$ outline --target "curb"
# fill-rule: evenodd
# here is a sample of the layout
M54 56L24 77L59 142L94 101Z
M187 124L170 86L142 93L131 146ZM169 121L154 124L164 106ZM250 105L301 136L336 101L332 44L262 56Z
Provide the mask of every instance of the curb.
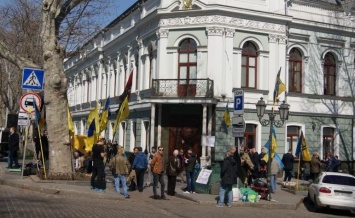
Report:
M302 197L299 201L294 204L292 203L286 203L270 202L262 200L262 201L257 203L253 203L247 202L248 203L237 201L239 202L233 202L233 207L255 207L269 209L286 209L295 210L303 203L304 197ZM197 200L190 196L186 194L176 193L175 196L183 199L192 201L199 204L208 205L214 205L214 207L217 203L217 201L209 201Z

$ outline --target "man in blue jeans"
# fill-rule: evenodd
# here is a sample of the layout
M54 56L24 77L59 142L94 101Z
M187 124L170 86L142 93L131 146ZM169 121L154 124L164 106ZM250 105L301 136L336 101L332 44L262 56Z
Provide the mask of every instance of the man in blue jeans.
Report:
M237 171L238 167L238 163L237 162L233 157L234 153L236 152L236 148L235 146L231 146L229 151L226 152L224 161L223 162L221 172L221 184L219 192L219 198L218 202L217 207L223 207L225 198L225 193L227 190L228 194L228 198L227 207L231 207L233 199L233 195L232 188L233 184L237 184L238 177L238 173Z
M278 173L280 170L280 166L278 162L274 157L271 161L271 178L270 176L271 182L271 188L270 192L272 193L276 193L276 182L277 178L276 177Z
M115 169L114 178L115 184L115 188L117 193L120 194L120 184L122 184L123 194L126 199L130 198L130 197L127 192L126 177L129 173L130 164L126 158L127 157L123 157L123 150L122 146L118 146L118 148L117 155L113 158L111 158L109 165L110 169L116 168Z
M185 166L186 176L187 188L184 193L188 194L191 193L195 193L195 187L194 172L196 161L196 155L192 152L192 148L189 148L187 154L187 156L185 160Z

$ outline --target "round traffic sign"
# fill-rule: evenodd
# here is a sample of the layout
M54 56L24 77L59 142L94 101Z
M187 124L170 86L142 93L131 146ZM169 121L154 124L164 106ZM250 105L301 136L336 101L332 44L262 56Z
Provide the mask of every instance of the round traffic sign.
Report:
M40 108L42 103L41 101L41 97L37 94L32 92L29 92L22 95L20 101L20 105L21 109L22 109L27 113L34 113L35 108L34 107L34 102L36 102L37 107Z

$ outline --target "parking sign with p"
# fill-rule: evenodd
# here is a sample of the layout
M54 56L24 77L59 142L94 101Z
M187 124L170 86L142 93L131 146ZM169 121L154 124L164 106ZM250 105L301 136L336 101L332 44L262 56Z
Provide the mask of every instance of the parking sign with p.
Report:
M242 90L238 90L234 92L234 114L239 115L243 115L244 113L244 91Z

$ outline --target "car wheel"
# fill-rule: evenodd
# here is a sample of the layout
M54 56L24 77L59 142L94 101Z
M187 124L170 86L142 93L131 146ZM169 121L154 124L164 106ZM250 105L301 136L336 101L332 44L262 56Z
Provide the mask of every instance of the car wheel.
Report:
M308 202L312 202L309 190L308 192L306 201L307 200Z
M320 210L320 206L319 208L317 201L316 196L314 196L314 203L313 201L314 205L314 208L313 206L314 212L318 212Z

